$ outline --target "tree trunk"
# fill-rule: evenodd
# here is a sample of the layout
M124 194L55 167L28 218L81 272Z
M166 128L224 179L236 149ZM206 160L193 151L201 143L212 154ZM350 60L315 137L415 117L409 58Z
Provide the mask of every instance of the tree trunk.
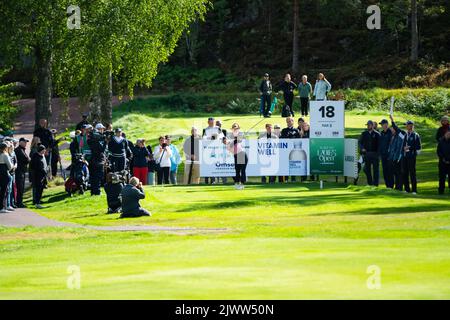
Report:
M416 62L418 59L418 51L419 41L418 26L417 9L417 0L411 0L411 41L412 39L411 46L411 61Z
M52 56L51 51L43 50L37 46L35 55L36 61L36 68L37 80L36 84L35 105L35 127L37 128L39 124L39 119L45 119L49 122L52 115L52 79L51 75L52 71Z
M293 13L294 11L293 24L293 45L292 66L292 72L294 73L298 73L299 69L299 41L298 37L299 37L298 31L299 27L299 0L294 0L294 8Z
M110 69L104 73L103 78L100 84L99 94L101 103L101 120L103 124L112 124L112 73Z

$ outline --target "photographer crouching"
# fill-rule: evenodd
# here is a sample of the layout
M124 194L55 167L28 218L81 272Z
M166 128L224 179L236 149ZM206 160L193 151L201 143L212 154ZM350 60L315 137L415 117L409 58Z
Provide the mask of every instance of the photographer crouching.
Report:
M145 198L145 194L142 187L142 184L137 177L132 177L129 183L123 189L121 193L122 203L122 211L121 218L131 218L145 216L151 216L150 212L149 212L140 206L139 201Z

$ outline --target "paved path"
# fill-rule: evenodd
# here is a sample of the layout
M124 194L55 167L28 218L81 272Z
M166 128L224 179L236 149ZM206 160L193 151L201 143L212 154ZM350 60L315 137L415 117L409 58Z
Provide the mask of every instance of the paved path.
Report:
M9 227L14 227L19 228L28 226L37 227L59 227L82 228L90 229L100 231L123 232L137 231L160 232L171 232L179 234L200 233L220 233L227 232L228 228L203 228L181 227L142 226L94 226L82 225L71 223L61 222L49 219L27 209L17 209L13 212L5 213L0 213L0 226Z

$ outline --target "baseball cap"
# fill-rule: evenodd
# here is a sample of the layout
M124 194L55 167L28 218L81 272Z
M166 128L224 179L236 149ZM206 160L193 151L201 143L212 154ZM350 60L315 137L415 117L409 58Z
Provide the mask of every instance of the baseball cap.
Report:
M19 142L29 142L29 140L23 137L19 139Z
M95 127L96 130L103 129L105 129L105 127L102 123L98 123Z
M115 132L122 132L122 129L121 128L117 128L116 127Z
M441 118L441 122L444 121L449 121L449 117L448 116L444 116Z
M270 74L266 73L265 72L264 77L269 77L269 75Z
M409 120L404 124L407 125L414 125L414 122L410 120Z
M378 124L382 125L385 124L389 124L388 120L384 119Z
M39 145L37 149L38 152L41 152L47 148L43 145Z
M276 124L274 125L274 129L281 129L280 125Z
M210 117L209 116L208 121L213 121L216 119L214 117Z
M4 143L6 142L1 142L0 145L0 149L4 149L8 147L8 144Z
M374 125L374 122L371 120L369 120L366 125Z

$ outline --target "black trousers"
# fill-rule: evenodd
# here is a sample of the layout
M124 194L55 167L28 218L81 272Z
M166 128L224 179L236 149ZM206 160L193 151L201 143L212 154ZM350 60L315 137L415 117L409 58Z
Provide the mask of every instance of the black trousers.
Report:
M394 179L393 168L390 161L389 161L387 157L382 157L381 159L383 174L383 178L385 182L386 187L389 188L393 188L394 186Z
M16 204L22 206L23 204L23 196L25 188L25 181L26 177L25 176L25 172L20 171L16 171L15 176L15 180L17 192L17 195Z
M157 181L158 185L162 185L164 181L164 184L170 184L169 178L170 174L170 167L161 167L157 174Z
M126 157L111 157L110 160L111 164L111 168L112 172L120 172L126 169Z
M292 116L295 116L293 109L293 105L294 95L292 94L287 94L289 95L284 95L285 105L286 105L290 108L289 109Z
M135 218L145 216L150 216L150 213L146 210L142 208L138 208L140 209L136 212L130 213L122 213L120 217L123 218Z
M392 168L392 172L393 176L394 186L396 190L401 191L403 190L403 179L402 165L402 161L394 161L390 160L389 162L389 166Z
M379 184L379 159L378 154L374 153L367 153L365 156L365 164L364 171L366 175L367 179L368 185L378 186Z
M300 98L301 106L301 112L302 116L308 116L309 98Z
M36 205L40 204L42 198L44 187L44 186L42 183L38 182L39 183L34 183L32 188L33 194L33 204Z
M104 175L103 168L104 170L103 164L101 164L92 162L89 166L89 181L91 189L91 195L100 195L101 193L101 187L103 179L103 173Z
M276 181L276 177L274 176L270 176L269 179L269 183L275 183ZM262 183L267 183L267 177L263 176L261 179Z
M234 156L235 172L236 172L235 183L240 183L244 184L245 183L247 179L246 174L246 170L248 162L248 158L245 152L242 152Z
M8 182L8 177L6 172L2 173L0 173L0 208L3 209L4 209L4 205L7 190Z
M441 159L439 162L439 192L440 194L444 194L445 190L445 185L447 179L448 181L448 186L450 190L450 164L445 164Z
M60 162L56 161L52 158L51 168L52 172L52 176L55 177L57 176L58 167L58 163Z
M272 102L272 98L271 95L262 95L261 97L262 101L263 102L261 102L264 107L263 109L264 111L264 115L269 115Z
M403 179L405 191L410 192L417 192L417 187L416 166L416 157L412 157L414 158L403 158ZM411 181L411 186L410 183L410 179Z

